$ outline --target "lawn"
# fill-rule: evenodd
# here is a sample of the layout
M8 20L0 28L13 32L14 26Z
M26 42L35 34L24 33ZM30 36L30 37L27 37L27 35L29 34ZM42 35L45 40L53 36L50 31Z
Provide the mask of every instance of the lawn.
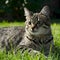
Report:
M8 27L15 26L24 26L24 23L22 22L10 22L2 21L4 22L0 22L0 27L7 27L10 26Z
M53 55L50 51L49 57L48 55L48 58L46 58L41 54L37 54L35 55L31 54L31 55L27 53L27 51L23 54L22 55L20 51L18 51L16 55L13 51L8 53L7 55L6 52L4 52L0 51L0 60L60 60L60 22L54 22L56 21L52 22L51 26L52 32L54 39L54 43L55 47ZM0 27L14 26L24 26L24 22L13 22L15 23L2 22L1 24L0 22ZM58 21L59 21L59 20L58 19Z

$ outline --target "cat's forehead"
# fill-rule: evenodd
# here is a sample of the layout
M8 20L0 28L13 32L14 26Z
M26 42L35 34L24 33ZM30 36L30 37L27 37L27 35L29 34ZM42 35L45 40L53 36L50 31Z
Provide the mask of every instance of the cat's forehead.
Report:
M38 21L38 13L34 13L31 17L31 22L34 23L37 21Z
M31 18L31 19L36 21L45 19L47 17L45 15L38 13L34 13L32 17Z
M39 18L38 17L38 13L34 13L31 17L31 19Z

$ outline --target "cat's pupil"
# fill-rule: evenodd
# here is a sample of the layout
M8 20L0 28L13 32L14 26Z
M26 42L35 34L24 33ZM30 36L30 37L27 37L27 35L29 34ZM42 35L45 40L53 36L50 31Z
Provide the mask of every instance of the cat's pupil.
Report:
M29 25L31 25L31 22L29 22Z
M40 21L38 21L38 24L40 24Z

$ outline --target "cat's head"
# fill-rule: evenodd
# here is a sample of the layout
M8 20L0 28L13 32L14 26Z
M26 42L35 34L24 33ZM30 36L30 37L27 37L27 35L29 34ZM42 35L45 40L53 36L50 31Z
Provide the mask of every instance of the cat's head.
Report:
M49 8L48 6L44 6L42 10L38 13L34 13L30 11L26 8L24 8L24 10L26 18L26 23L25 21L26 27L25 28L26 32L28 32L30 34L37 35L41 34L45 34L49 33L50 29L50 25L49 16L50 13Z

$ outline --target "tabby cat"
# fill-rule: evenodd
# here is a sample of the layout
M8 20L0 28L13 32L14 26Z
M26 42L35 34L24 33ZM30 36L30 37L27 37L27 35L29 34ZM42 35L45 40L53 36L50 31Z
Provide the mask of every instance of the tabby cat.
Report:
M44 54L47 55L49 54L50 46L53 46L53 36L52 36L50 24L51 24L50 21L49 15L50 15L49 7L48 6L44 6L42 10L40 10L42 11L38 13L34 13L30 11L26 8L24 8L25 15L26 19L25 26L26 24L25 29L24 31L24 28L21 27L17 28L19 27L14 27L2 28L4 29L0 28L0 50L2 48L3 50L6 45L6 49L7 51L11 49L11 46L16 49L14 49L15 51L20 49L23 53L25 50L28 50L28 52L32 52L37 53L44 51Z
M23 38L20 43L19 46L23 46L24 47L25 45L26 49L25 47L26 50L28 47L29 51L34 50L32 51L36 52L44 50L44 54L47 55L48 55L50 50L50 46L53 46L53 36L52 36L50 24L51 24L50 21L49 15L50 15L49 7L48 6L44 6L42 10L38 13L34 13L30 11L26 8L24 8L24 9L25 14L26 18L25 26L26 24L25 28L25 32ZM24 49L24 48L23 47L23 49Z

